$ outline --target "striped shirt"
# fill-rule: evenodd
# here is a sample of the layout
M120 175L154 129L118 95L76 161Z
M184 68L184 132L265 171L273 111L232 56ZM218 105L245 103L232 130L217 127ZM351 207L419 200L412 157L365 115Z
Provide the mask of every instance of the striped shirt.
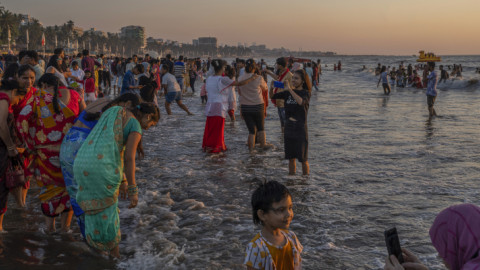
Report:
M174 76L177 78L183 78L186 73L186 67L184 62L178 61L179 62L175 62L174 67Z
M270 244L259 232L249 243L246 248L244 264L255 269L274 270L287 268L287 265L293 265L293 270L298 270L302 268L301 258L301 254L303 247L294 233L290 231L285 231L281 230L288 243L283 247L276 247L272 244ZM276 257L272 256L271 248L283 251L284 248L289 248L291 253L286 257ZM285 261L294 259L292 261Z

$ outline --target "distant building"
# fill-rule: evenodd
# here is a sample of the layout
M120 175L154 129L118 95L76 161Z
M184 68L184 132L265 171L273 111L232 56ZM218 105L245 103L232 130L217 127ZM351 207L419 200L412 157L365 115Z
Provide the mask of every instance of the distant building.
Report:
M90 29L83 32L87 33L91 33L97 35L103 36L104 37L108 37L106 33L106 32L98 30L95 29L97 28L90 28Z
M130 26L126 26L121 28L121 32L120 36L123 38L135 39L139 39L141 40L142 48L145 48L147 41L145 32L145 28L141 26L137 26L131 25Z
M83 28L75 26L73 27L73 31L76 35L77 33L77 36L82 36L84 32Z
M217 38L215 37L200 37L199 39L198 37L199 46L206 47L212 47L217 48Z
M197 39L193 39L192 42L193 46L199 46L199 40Z
M258 51L266 50L266 48L267 50L266 45L253 45L249 47L250 49Z
M20 24L21 26L25 26L29 24L34 22L34 18L27 14L19 14L20 18ZM39 24L42 25L42 23L38 21Z
M161 44L159 45L163 44L163 41L165 41L161 38L156 39L152 37L148 37L150 38L147 38L146 42L148 43L146 44Z

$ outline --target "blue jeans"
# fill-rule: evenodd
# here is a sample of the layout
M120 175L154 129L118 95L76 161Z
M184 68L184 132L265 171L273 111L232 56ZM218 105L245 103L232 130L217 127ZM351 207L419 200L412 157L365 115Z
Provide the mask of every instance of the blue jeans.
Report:
M285 110L285 108L284 107L280 108L282 107L277 107L279 117L281 125L281 127L284 127L286 119Z
M180 86L181 91L183 92L184 86L184 78L182 77L178 77L176 78L177 82Z

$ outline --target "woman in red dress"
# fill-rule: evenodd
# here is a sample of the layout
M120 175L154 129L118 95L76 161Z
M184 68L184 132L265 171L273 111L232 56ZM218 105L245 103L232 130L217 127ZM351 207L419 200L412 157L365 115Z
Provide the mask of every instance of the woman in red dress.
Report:
M40 88L26 103L16 120L18 130L26 144L26 150L32 163L28 168L30 173L32 173L37 181L38 186L42 189L39 197L41 201L42 212L46 216L47 230L51 232L55 231L55 218L61 214L61 226L63 231L68 231L71 219L73 213L70 206L69 199L61 171L59 159L59 153L61 142L80 112L85 108L85 104L76 91L65 88L59 88L59 80L54 74L44 74L39 81Z

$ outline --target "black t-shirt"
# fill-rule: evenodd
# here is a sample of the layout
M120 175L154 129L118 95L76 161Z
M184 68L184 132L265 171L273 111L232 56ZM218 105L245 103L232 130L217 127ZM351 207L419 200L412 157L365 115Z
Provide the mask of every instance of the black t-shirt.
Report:
M167 60L166 59L165 64L168 68L168 72L172 74L173 74L174 64L171 60Z
M139 82L138 85L143 86L145 86L151 84L152 80L143 74L138 78Z
M295 93L300 96L303 100L303 104L299 105L289 91L286 90L281 92L274 94L272 98L275 99L284 99L285 103L285 109L286 119L288 120L291 118L297 120L295 121L306 123L307 121L307 117L309 105L310 94L308 90L294 90Z

